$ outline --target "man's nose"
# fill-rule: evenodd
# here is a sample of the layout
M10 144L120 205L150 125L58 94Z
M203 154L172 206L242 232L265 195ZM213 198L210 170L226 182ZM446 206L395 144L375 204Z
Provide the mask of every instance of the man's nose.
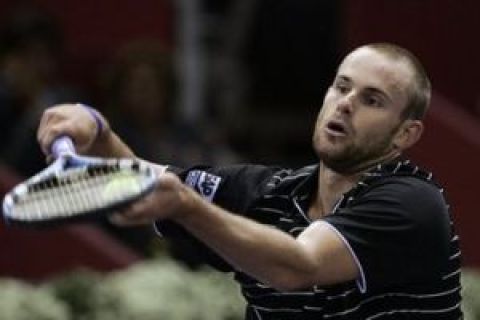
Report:
M337 110L342 113L351 114L352 114L354 110L354 107L355 93L352 91L341 97L341 98L338 102L337 106Z

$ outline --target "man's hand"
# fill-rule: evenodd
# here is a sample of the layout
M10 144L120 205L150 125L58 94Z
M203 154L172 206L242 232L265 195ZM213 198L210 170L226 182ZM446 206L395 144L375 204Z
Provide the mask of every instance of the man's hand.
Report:
M158 219L163 219L167 218L174 219L179 217L189 211L195 199L200 197L195 192L183 184L176 175L167 172L160 175L158 184L155 190L144 198L134 203L126 209L116 213L110 217L111 222L117 225L123 226L127 226L147 224L151 223Z
M107 121L98 113L96 113L98 120L91 114L96 111L90 110L80 104L60 104L49 108L43 113L37 133L37 138L43 152L48 156L50 152L51 145L56 138L63 135L68 135L73 139L76 149L79 153L86 154L89 152L99 136L109 129ZM101 128L97 122L97 121L101 121Z
M94 155L104 157L129 158L136 157L132 151L110 128L108 121L97 111L80 104L59 104L49 108L43 113L37 133L37 138L41 148L45 155L49 156L51 144L59 136L66 135L72 138L77 152L81 154Z

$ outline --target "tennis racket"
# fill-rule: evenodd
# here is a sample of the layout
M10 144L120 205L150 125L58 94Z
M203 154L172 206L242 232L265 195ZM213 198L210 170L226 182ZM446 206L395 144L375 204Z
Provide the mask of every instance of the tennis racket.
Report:
M153 168L147 164L135 159L112 159L88 157L76 155L72 140L68 137L64 136L57 139L52 145L52 154L55 160L50 166L34 176L14 187L5 197L3 201L3 215L7 224L26 225L46 225L74 221L96 218L122 208L141 198L154 189L157 181L157 177Z

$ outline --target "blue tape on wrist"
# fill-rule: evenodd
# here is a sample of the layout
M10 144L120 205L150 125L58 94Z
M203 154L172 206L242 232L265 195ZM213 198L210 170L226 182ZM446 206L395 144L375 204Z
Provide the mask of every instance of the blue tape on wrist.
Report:
M91 115L95 121L96 123L96 139L100 136L103 131L104 127L103 122L100 117L98 111L91 107L87 105L83 104L78 104L87 110Z

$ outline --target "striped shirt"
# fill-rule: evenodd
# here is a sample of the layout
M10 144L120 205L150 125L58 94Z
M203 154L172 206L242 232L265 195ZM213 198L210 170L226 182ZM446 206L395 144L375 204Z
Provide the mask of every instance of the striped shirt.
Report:
M358 280L326 287L316 286L293 292L280 292L229 266L221 259L192 238L196 252L204 252L207 261L223 270L233 271L247 302L246 320L287 319L363 319L367 320L380 319L461 319L460 300L460 257L459 240L454 231L452 220L441 188L433 181L430 173L421 170L407 160L379 166L364 175L357 184L338 201L332 213L321 219L331 226L345 242L357 262L361 275ZM306 213L318 186L318 166L309 166L296 171L247 165L216 169L208 168L196 168L177 172L192 187L202 194L208 191L208 198L227 209L253 219L261 223L271 225L295 237L313 222ZM168 237L180 237L185 240L185 235L175 226L164 222L156 224L157 229Z

